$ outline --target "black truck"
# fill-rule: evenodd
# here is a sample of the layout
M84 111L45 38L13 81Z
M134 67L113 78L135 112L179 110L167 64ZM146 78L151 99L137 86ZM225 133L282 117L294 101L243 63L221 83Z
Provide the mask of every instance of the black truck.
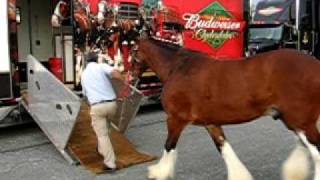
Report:
M248 46L248 54L251 55L258 53L281 48L294 48L315 56L319 58L320 56L320 40L319 35L320 17L320 4L318 0L264 0L266 1L261 1L255 4L251 4L250 9L250 15L248 35L249 39Z

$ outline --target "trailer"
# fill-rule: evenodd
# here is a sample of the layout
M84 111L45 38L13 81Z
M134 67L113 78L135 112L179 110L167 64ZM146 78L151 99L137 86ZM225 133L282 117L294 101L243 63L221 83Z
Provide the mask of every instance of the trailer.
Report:
M1 52L2 56L2 59L0 63L0 81L2 85L2 87L0 90L0 117L3 123L4 124L9 125L13 124L12 121L18 121L16 118L16 113L14 113L15 115L10 114L16 110L17 110L17 106L12 104L8 104L8 101L14 101L14 97L13 90L14 85L12 80L13 76L12 76L14 72L13 71L10 58L9 38L10 37L9 32L9 22L14 18L11 14L11 19L9 20L8 6L1 6L0 9L0 17L4 17L5 18L1 19L0 26L1 30L2 28L2 33L0 33L0 39L3 44ZM4 106L5 103L9 105Z
M51 27L50 20L58 1L54 0L9 0L0 7L0 26L4 32L0 34L0 39L3 43L1 54L3 58L0 63L0 82L3 86L0 90L0 127L25 123L26 118L37 123L41 129L61 155L71 164L76 164L80 163L88 169L95 173L102 173L103 169L103 160L96 150L97 145L96 136L90 124L89 107L82 100L75 88L76 74L76 59L74 51L76 26L73 20L73 9L70 7L70 17L64 19L60 27ZM143 94L134 87L115 80L113 84L119 96L125 87L127 95L116 101L118 105L116 116L112 121L111 140L114 145L114 149L119 160L119 169L135 164L141 163L155 159L155 157L138 151L134 147L123 134L124 134L137 113ZM138 16L138 4L133 0L113 0L119 9L117 16L123 20L135 20ZM72 8L74 1L70 1Z
M44 1L40 0L8 0L4 6L1 6L1 27L5 32L0 34L2 42L9 42L3 44L2 53L3 58L0 64L0 81L3 86L0 91L0 127L19 124L29 122L32 120L21 103L28 90L28 76L27 67L29 62L28 57L30 54L36 59L45 67L49 69L67 87L75 93L81 96L81 92L77 91L76 86L76 56L74 51L76 44L75 39L79 38L75 35L75 25L73 16L64 19L60 27L53 27L50 23L51 17L59 1L57 0L48 0ZM141 1L133 0L112 0L111 3L119 7L118 16L119 19L130 19L134 20L138 18L138 11ZM72 5L73 1L70 0L71 5L70 10L70 14L72 14ZM92 9L98 4L92 5Z

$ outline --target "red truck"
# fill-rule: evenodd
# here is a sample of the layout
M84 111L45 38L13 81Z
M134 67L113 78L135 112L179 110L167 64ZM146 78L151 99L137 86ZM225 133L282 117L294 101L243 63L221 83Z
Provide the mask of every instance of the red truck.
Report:
M158 2L157 8L152 9L151 12L150 22L153 36L158 39L165 42L174 44L205 53L207 53L217 59L222 60L235 60L244 56L245 46L245 29L246 25L245 16L245 9L247 9L247 2L241 0L237 1L219 0L202 0L197 2L190 0L163 0ZM141 79L137 89L143 90L144 94L149 96L151 100L159 100L162 86L160 82L152 72L147 72Z
M156 23L153 29L155 35L168 40L168 36L165 32L171 31L175 30L177 34L182 33L182 42L180 44L187 48L207 53L216 58L219 59L231 60L241 58L244 54L244 39L246 22L244 14L245 10L245 6L244 1L212 0L204 0L195 2L190 0L163 0L158 2L158 8L155 14L154 22ZM174 37L178 37L175 34Z

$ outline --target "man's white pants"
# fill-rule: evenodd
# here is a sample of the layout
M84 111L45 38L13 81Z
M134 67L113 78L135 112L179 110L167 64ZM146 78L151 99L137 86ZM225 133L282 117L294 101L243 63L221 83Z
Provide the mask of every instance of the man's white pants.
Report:
M117 105L116 102L104 102L106 103L102 103L91 106L90 113L92 122L91 123L94 130L96 134L98 141L98 150L100 154L104 157L104 164L110 168L116 168L114 151L109 137L110 127L110 123L115 114L117 109Z

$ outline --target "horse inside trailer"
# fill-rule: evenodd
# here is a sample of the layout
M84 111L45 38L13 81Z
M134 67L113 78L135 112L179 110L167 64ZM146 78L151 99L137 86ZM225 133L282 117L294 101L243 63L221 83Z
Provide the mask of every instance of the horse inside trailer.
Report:
M238 158L226 138L221 126L231 124L238 124L252 121L263 115L269 115L276 119L280 118L287 127L297 134L304 146L297 148L294 152L308 149L315 164L315 179L320 179L319 147L320 143L320 98L319 94L320 86L320 62L313 57L294 50L284 49L260 54L249 58L231 62L218 61L205 54L178 47L170 47L162 42L147 38L137 43L136 51L132 52L133 60L133 71L137 76L148 66L158 75L164 85L161 100L164 110L167 115L167 122L168 134L163 155L158 164L149 167L149 177L156 179L166 179L173 178L176 159L176 145L183 129L190 124L204 126L212 138L225 161L228 171L228 180L249 180L253 179L250 173ZM283 175L286 180L292 179L296 172L296 167L302 165L293 160L298 153L294 153L283 167ZM298 176L306 179L306 173ZM302 166L308 167L303 163Z

